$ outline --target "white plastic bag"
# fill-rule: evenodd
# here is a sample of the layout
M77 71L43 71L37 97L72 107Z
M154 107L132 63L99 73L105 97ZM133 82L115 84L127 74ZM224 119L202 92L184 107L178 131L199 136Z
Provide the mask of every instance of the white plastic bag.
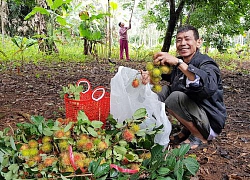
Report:
M169 136L172 128L169 120L165 112L165 104L159 101L157 94L152 91L149 84L145 85L140 85L136 88L132 87L132 82L136 76L140 79L141 78L140 74L137 75L138 71L127 67L120 66L117 73L111 80L110 108L110 112L113 116L120 123L129 118L131 118L135 111L140 108L146 108L148 114L148 118L144 122L141 128L146 128L152 127L152 124L156 124L156 128L163 124L164 126L161 133L157 134L155 138L155 143L165 146L167 146L169 142Z

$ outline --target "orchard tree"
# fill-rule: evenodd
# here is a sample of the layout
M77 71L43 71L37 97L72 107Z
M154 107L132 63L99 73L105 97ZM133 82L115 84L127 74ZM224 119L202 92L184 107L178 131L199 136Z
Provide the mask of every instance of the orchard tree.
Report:
M145 17L145 22L149 24L150 23L157 23L158 29L163 30L167 29L166 31L162 48L162 51L169 51L169 50L174 32L177 27L184 24L190 24L196 27L205 29L205 34L204 39L208 45L213 41L217 48L223 49L225 45L219 46L219 44L223 43L225 44L223 40L227 35L231 36L241 34L246 31L250 28L249 23L250 16L249 9L250 4L248 0L244 0L240 1L236 0L228 0L224 1L212 0L167 0L169 1L162 0L158 0L155 6L148 11L148 16ZM140 4L143 5L148 0L140 0Z

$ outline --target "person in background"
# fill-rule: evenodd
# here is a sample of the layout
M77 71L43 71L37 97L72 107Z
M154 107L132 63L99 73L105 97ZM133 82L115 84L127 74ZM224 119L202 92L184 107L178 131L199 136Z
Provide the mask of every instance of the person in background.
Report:
M199 37L198 31L195 27L188 25L179 28L177 32L176 41L176 47L179 57L173 56L166 52L159 52L154 55L154 64L160 63L162 65L169 65L173 67L171 74L167 75L162 75L163 80L169 81L169 85L164 85L161 92L158 95L159 100L165 103L167 111L179 121L182 126L182 130L178 133L170 136L170 144L177 145L177 144L186 143L190 144L191 149L207 145L209 141L213 139L221 133L226 121L226 108L223 101L223 89L220 70L218 66L214 60L208 56L203 54L199 51L202 41ZM142 82L145 84L150 82L150 76L146 71L142 71Z
M128 41L128 37L127 32L130 28L131 30L131 20L129 20L129 26L127 27L125 27L125 24L121 22L118 23L120 24L118 24L120 28L119 31L120 41L119 39L120 43L120 60L124 59L123 58L124 51L125 49L126 56L126 60L130 60L129 54Z

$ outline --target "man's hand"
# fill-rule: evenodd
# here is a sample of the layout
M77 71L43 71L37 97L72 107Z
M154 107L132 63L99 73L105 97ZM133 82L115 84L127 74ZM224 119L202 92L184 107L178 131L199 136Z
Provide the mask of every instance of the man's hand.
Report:
M178 58L175 57L166 52L159 52L155 54L153 58L154 62L154 64L168 65L173 66L177 65L178 62Z
M144 84L145 85L150 82L150 78L149 73L148 71L139 70L140 74L141 72L142 80L141 78L142 84Z

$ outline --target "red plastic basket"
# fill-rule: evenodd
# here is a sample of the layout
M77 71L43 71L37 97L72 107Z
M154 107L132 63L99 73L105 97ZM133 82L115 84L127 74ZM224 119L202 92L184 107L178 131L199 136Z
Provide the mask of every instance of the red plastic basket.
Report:
M100 86L96 87L92 92L91 87L89 81L85 79L82 79L78 81L77 85L81 84L79 82L83 83L81 82L87 83L89 88L84 92L82 92L80 96L80 100L75 100L68 98L68 94L65 94L64 98L65 104L66 117L71 119L75 121L77 120L78 113L81 109L86 114L90 121L91 120L98 120L103 122L103 126L104 128L106 124L106 120L110 112L110 93L106 92L104 86Z

